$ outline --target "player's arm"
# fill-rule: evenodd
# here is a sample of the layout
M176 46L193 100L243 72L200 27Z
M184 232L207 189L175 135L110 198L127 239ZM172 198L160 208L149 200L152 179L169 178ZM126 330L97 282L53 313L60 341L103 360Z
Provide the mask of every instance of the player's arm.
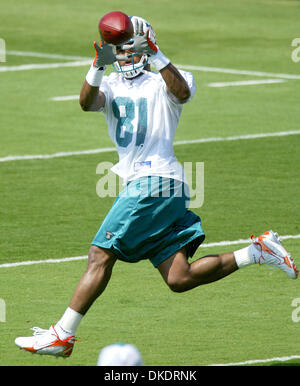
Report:
M149 58L149 63L159 71L166 84L168 93L171 93L179 103L183 103L187 101L190 96L190 90L186 81L174 65L170 63L169 59L163 55L156 43L155 38L155 34L150 24L145 20L134 15L131 19L134 27L134 36L132 44L123 45L123 49L132 50L138 53L146 53Z
M94 87L89 84L85 79L80 93L80 97L79 100L82 110L87 111L97 111L105 105L105 95L100 91L99 90L99 85L98 87Z
M95 54L95 58L85 79L80 93L79 103L84 111L97 111L105 105L105 95L99 90L103 76L105 71L106 65L111 64L116 60L115 56L110 46L101 41L101 45L100 46L94 41Z
M167 66L163 67L160 71L161 75L165 82L167 86L167 91L169 92L176 97L179 102L182 103L186 102L190 97L191 93L188 85L186 81L177 69L171 62Z

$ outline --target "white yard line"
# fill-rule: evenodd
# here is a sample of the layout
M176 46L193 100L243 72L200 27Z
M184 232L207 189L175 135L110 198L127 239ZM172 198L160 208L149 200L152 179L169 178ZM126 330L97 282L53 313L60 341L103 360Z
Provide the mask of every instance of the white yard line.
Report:
M284 362L289 361L295 359L300 359L300 355L293 355L291 356L277 357L265 359L249 360L241 362L232 363L220 364L211 364L207 366L230 366L249 365L253 365L261 363L280 362Z
M9 263L2 264L1 263L0 268L9 268L14 267L31 265L49 263L60 263L72 261L84 260L87 259L88 256L79 256L77 257L71 257L54 259L36 260L25 261L21 262Z
M266 133L250 134L237 136L221 137L201 138L203 139L186 140L178 141L174 142L174 145L181 145L198 143L215 142L242 140L253 139L282 136L296 135L300 135L300 130L295 130L291 131L278 132L270 133Z
M275 73L265 72L259 71L241 70L224 68L204 66L189 65L175 64L175 66L182 69L199 71L206 72L213 72L231 74L253 76L263 77L267 77L300 80L300 75L295 74ZM74 60L78 63L83 63L77 65L84 65L87 63L91 63L92 58L83 57L79 56L75 56L56 54L52 54L35 52L23 51L11 50L7 50L5 54L10 55L45 58L57 59L66 60ZM16 71L21 70L23 66L6 66L6 68L11 68L6 71L14 71L13 69L19 67L15 71ZM24 67L23 70L30 69L38 69L41 67L31 68ZM40 68L49 68L45 66ZM57 63L58 68L60 63ZM60 64L63 68L63 63Z
M213 87L218 88L234 86L239 86L258 85L267 84L282 83L287 81L283 79L266 79L264 80L252 80L242 81L224 82L220 82L210 83L209 82L208 87Z
M25 51L11 50L6 50L6 55L16 56L31 57L44 58L53 59L70 60L74 60L78 61L87 60L92 61L92 58L85 57L79 56L74 56L57 54L53 54L36 52Z
M251 241L250 237L249 239L241 239L233 241L222 241L218 242L206 243L201 244L201 245L203 248L224 246L235 245L239 244L250 243ZM300 234L296 235L290 235L280 236L280 239L283 240L292 239L296 239L300 238Z
M230 141L243 140L263 138L272 137L277 137L295 135L300 135L300 130L295 130L293 131L289 131L270 133L263 133L243 135L239 136L219 137L204 138L200 139L189 140L175 141L173 146L202 143ZM72 156L77 155L85 155L102 153L109 152L114 152L117 150L113 147L109 147L107 148L103 148L87 150L79 151L65 152L61 152L49 154L29 155L20 155L8 156L0 158L0 162L6 162L24 160L48 159Z
M72 257L52 259L36 260L23 261L19 262L11 263L5 263L0 265L0 268L8 268L22 266L33 265L37 264L54 263L62 263L72 261L85 260L89 256L78 256L76 257ZM225 241L209 243L203 243L200 248L205 248L226 246L249 243L251 239L241 239L233 241ZM290 235L280 236L280 240L296 239L300 238L300 234L296 235Z
M273 73L257 71L240 70L234 69L211 67L200 66L188 65L175 64L176 67L186 70L191 70L207 72L225 73L228 74L245 75L263 77L267 77L298 80L300 79L300 75L295 74Z
M76 61L60 63L54 63L34 64L30 64L14 66L0 66L0 72L19 71L29 70L42 69L49 69L65 67L75 67L87 65L91 63L90 60L85 60L81 61Z
M71 95L69 96L62 96L52 97L51 100L56 101L62 101L77 100L79 99L79 95Z
M61 152L50 154L31 155L11 156L0 158L0 162L5 162L23 160L49 159L72 156L77 155L83 155L96 154L106 152L113 152L117 150L113 147L110 148L103 148L88 150L83 151L65 152Z

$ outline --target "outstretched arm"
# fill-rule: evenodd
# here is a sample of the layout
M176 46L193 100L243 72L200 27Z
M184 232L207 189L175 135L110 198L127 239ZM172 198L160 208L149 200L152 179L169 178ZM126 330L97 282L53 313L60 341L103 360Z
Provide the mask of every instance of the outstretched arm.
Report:
M104 107L105 103L105 95L100 91L99 90L99 86L97 87L91 86L85 79L80 93L79 103L83 111L97 111L102 107Z
M80 93L79 103L84 111L97 111L105 105L105 96L99 89L103 76L105 71L106 65L111 64L115 61L115 56L112 49L109 45L105 44L100 35L101 42L100 46L94 41L95 54L95 58L85 79Z
M167 66L160 70L160 72L167 86L167 90L173 94L178 100L181 104L187 101L191 95L190 90L187 83L175 66L171 63L170 62Z
M167 86L167 91L175 96L179 103L183 103L187 101L190 96L190 90L187 83L176 67L172 64L168 58L163 55L156 43L155 38L155 34L150 24L145 20L134 15L131 19L134 27L134 38L132 44L125 44L122 48L139 53L146 53L149 58L149 63L159 71Z

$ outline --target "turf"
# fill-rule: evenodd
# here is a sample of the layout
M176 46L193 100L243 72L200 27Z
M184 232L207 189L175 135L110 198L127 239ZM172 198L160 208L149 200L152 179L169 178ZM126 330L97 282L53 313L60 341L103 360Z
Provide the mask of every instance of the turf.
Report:
M30 333L29 328L37 325L46 329L61 316L86 265L86 261L0 268L0 297L6 302L6 323L0 322L0 365L45 366L94 366L101 347L117 341L129 342L138 345L146 365L200 365L241 362L247 360L299 355L299 324L292 320L292 300L299 297L299 281L288 280L282 272L254 266L241 270L222 280L182 294L171 293L149 261L133 264L117 263L109 286L87 314L77 331L82 340L76 344L72 356L67 360L35 356L19 351L14 344L14 337ZM111 152L41 160L26 160L0 163L0 264L25 261L86 255L91 241L112 203L114 198L99 198L96 193L97 165L102 161L117 162L117 153ZM192 0L188 2L160 0L146 4L136 0L114 1L114 9L143 16L153 24L160 47L176 64L293 74L299 74L300 64L291 61L291 41L298 35L299 1L252 1ZM271 228L284 235L299 235L299 135L181 145L174 148L180 162L204 162L205 182L203 207L193 209L202 218L207 243L243 239ZM11 155L46 154L111 147L104 116L81 112L78 101L54 102L53 97L79 94L82 82L88 69L87 65L78 67L8 72L1 72L0 158ZM299 111L300 81L291 79L279 84L217 88L208 87L208 83L267 78L193 70L198 89L193 101L185 106L175 140L186 140L299 130ZM111 10L111 2L90 0L84 7L80 1L45 1L29 0L21 3L12 0L1 8L0 38L5 38L7 50L37 52L88 57L93 55L92 41L97 38L97 22L102 15ZM0 63L0 67L28 64L65 62L69 60L9 55L6 63ZM212 248L201 246L194 258L213 253L227 252L246 244ZM300 239L289 239L284 243L296 259L300 252ZM300 360L291 360L283 365L300 365ZM274 361L263 365L277 365L282 363Z

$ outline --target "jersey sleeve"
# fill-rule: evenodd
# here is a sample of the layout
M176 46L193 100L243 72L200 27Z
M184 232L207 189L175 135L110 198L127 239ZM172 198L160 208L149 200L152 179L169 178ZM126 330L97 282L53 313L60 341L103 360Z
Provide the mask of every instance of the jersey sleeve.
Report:
M193 98L196 91L196 86L197 88L193 74L189 72L184 72L186 71L179 70L179 71L186 81L189 87L191 93L190 97L187 101L187 102L191 100Z

